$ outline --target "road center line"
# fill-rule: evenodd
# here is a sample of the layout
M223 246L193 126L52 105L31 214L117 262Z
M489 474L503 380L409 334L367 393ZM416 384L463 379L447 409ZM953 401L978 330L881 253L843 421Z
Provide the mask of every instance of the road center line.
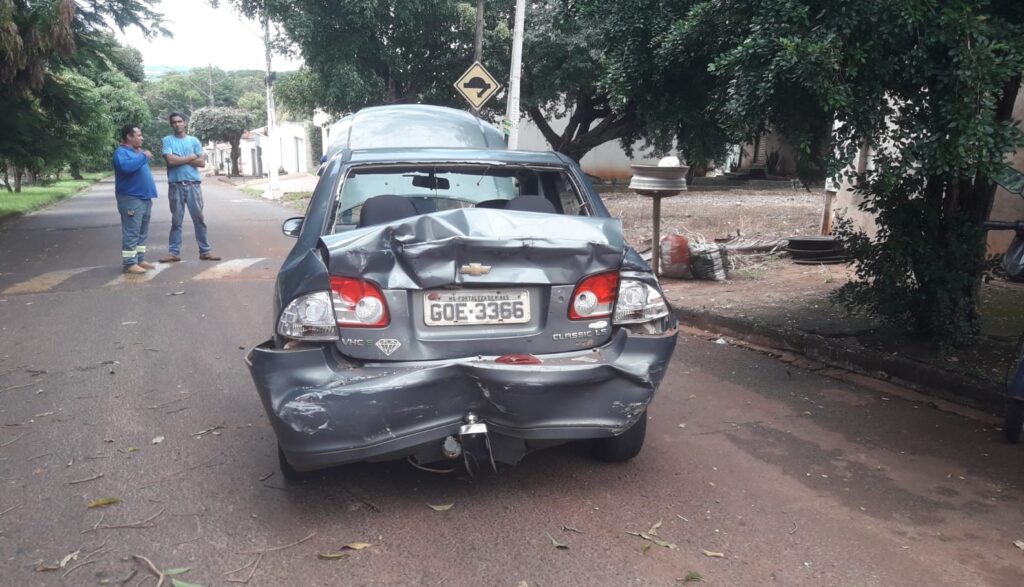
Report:
M2 295L34 293L39 293L47 291L74 276L79 274L99 267L85 267L49 272L38 276L23 282L18 283L8 288L2 292Z
M240 273L246 268L266 259L267 258L241 258L223 262L193 277L193 280L210 280L226 278Z

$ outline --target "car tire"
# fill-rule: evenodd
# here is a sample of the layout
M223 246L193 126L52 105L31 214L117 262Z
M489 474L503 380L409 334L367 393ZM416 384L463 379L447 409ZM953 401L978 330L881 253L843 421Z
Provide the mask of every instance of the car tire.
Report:
M598 458L606 462L621 462L629 460L636 456L641 450L645 441L647 422L646 409L636 423L624 432L616 436L601 439L597 440L596 453Z
M288 461L282 449L278 445L278 451L279 467L283 476L286 481L293 482L305 481L313 477L313 474L309 472L302 472L293 468Z
M1012 444L1016 444L1020 442L1024 425L1024 399L1014 398L1009 400L1007 407L1007 413L1003 428L1006 441Z

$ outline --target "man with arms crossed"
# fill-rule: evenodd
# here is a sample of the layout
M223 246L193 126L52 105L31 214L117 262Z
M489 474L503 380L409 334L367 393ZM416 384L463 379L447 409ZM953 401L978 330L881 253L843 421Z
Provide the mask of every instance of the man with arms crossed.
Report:
M181 261L182 227L186 206L193 222L201 260L216 261L222 258L211 252L211 247L207 238L207 230L203 213L203 201L201 189L201 178L198 169L205 167L205 155L198 139L186 134L186 124L185 116L178 112L172 112L168 118L174 134L163 137L162 153L166 162L169 188L168 195L172 219L169 240L169 255L159 260L166 263Z
M115 175L115 194L122 227L122 267L125 274L142 274L155 267L144 260L145 251L152 206L152 199L157 197L157 191L149 166L152 155L148 150L142 150L143 134L138 126L128 124L121 128L120 137L121 143L114 152L112 159Z

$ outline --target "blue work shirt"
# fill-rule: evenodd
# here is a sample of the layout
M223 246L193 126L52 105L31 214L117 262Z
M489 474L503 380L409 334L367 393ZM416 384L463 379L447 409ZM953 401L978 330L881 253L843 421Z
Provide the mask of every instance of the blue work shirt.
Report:
M115 194L120 195L129 195L144 199L152 199L157 197L157 189L145 153L136 151L132 148L121 144L113 153L113 165L115 172Z
M164 137L162 141L162 155L172 154L181 157L186 157L193 154L203 156L204 152L201 144L197 138L187 135L183 138L179 138L172 134ZM193 181L201 181L201 176L197 168L187 164L175 167L168 166L167 172L168 182Z

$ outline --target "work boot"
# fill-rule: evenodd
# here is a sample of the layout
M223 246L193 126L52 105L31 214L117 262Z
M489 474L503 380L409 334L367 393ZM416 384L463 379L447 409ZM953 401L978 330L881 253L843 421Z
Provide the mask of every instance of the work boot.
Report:
M170 254L158 260L161 263L169 263L178 262L182 260L178 255Z
M138 261L137 265L148 271L153 269L156 267L153 264L145 261Z
M199 255L200 260L213 261L218 261L222 259L221 257L209 251L208 252L202 253Z
M122 270L126 274L137 275L146 273L146 269L138 264L134 264L126 267Z

